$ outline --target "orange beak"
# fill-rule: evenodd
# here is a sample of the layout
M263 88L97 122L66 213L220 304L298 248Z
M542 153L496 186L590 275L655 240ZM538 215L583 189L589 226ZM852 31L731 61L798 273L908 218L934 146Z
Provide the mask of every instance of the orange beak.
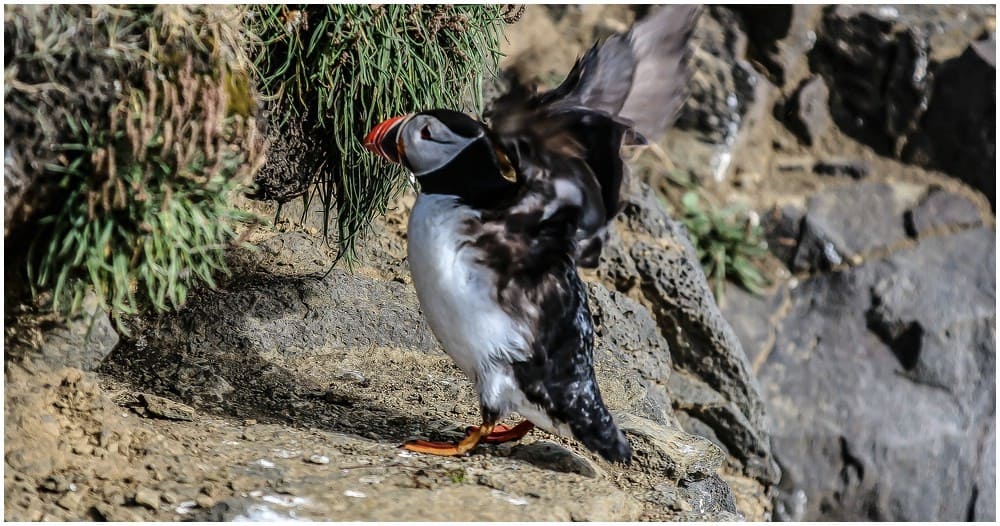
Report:
M365 148L382 157L396 163L400 163L400 151L397 139L400 126L405 119L411 115L407 114L391 118L384 121L375 126L367 135L364 140L364 144Z

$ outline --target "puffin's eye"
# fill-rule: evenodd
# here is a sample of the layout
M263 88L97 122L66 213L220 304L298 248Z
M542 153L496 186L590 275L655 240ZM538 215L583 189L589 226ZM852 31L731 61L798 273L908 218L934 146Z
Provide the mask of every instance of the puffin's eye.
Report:
M425 125L420 131L420 135L421 139L426 140L431 140L432 138L428 125Z

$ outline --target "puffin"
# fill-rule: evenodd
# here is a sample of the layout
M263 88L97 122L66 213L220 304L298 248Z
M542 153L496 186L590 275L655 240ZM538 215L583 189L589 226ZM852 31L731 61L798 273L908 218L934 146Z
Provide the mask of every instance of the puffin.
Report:
M631 463L631 445L602 399L593 364L594 328L585 286L577 269L597 267L609 224L619 210L621 185L627 170L621 156L621 146L654 140L674 122L687 94L690 52L688 43L701 10L695 6L670 5L651 11L626 33L617 33L591 47L574 65L560 86L541 93L522 84L515 74L504 74L509 86L484 115L489 123L452 109L432 109L389 118L375 126L362 141L369 151L410 171L420 188L407 225L407 255L413 282L424 317L443 348L475 386L483 420L456 443L410 439L402 447L415 452L451 456L466 455L480 444L520 440L536 426L550 433L573 439L610 462ZM515 412L525 419L511 428L498 423Z

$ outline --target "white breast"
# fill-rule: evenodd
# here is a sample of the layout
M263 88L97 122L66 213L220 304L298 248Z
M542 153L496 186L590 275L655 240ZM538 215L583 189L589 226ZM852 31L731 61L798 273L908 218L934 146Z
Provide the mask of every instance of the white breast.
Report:
M496 287L495 276L489 269L476 262L478 248L461 244L471 239L464 232L466 220L478 220L478 212L457 202L456 198L440 195L420 194L410 215L408 230L408 257L414 284L425 317L446 352L475 384L483 402L501 413L501 419L510 411L516 411L543 429L565 436L573 436L566 424L552 422L541 409L527 401L518 386L509 363L526 359L530 329L501 310L495 299Z
M478 212L457 202L455 197L421 193L417 199L410 217L408 229L408 256L414 283L421 306L432 330L450 356L480 389L502 389L502 386L481 385L487 372L495 373L496 365L526 358L528 329L501 310L496 301L496 284L493 272L475 261L479 249L462 243L471 239L464 232L467 220L478 220Z

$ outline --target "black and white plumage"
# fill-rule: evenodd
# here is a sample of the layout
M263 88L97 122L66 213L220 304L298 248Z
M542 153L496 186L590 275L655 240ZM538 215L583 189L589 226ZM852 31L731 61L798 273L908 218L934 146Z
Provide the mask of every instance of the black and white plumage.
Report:
M427 442L427 452L463 453L490 435L495 423L514 411L547 431L576 439L608 460L630 462L631 449L602 400L592 364L593 327L585 290L576 266L596 266L608 224L618 210L619 191L625 170L619 151L623 141L656 136L669 126L680 107L688 78L686 45L699 9L687 6L667 6L636 24L628 34L616 35L591 49L574 67L561 86L538 95L516 84L492 106L490 127L463 114L448 110L433 110L390 119L376 127L365 140L366 147L411 169L422 187L408 224L408 257L418 298L431 328L446 351L475 384L483 414L482 433L447 449Z

